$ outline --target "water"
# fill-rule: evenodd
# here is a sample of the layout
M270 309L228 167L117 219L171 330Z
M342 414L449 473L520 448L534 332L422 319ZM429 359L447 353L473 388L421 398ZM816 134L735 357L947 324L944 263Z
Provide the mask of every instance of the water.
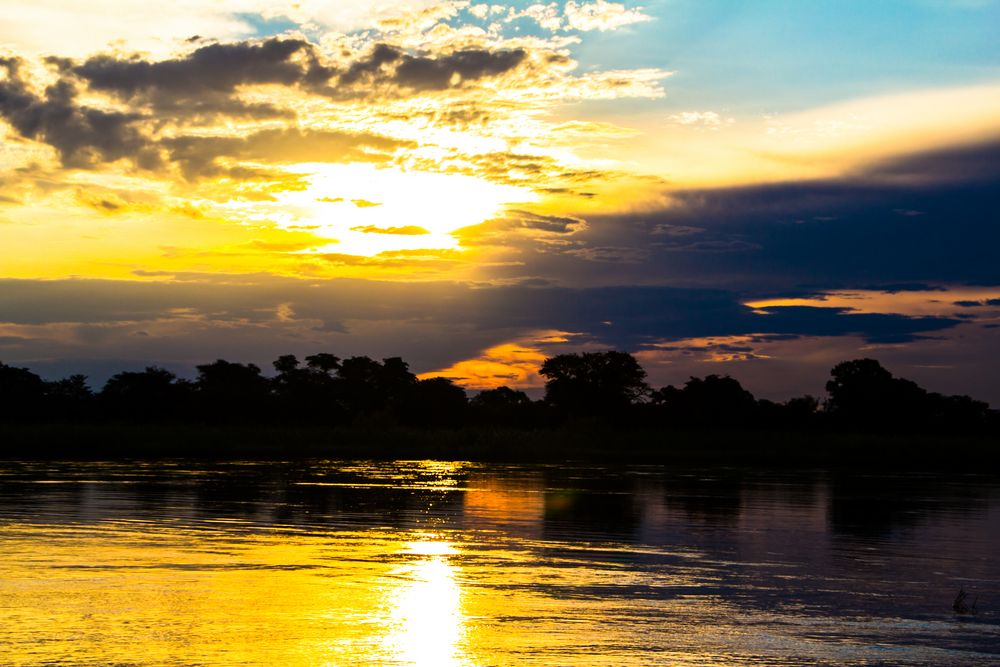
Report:
M0 463L0 665L417 665L428 667L507 665L1000 665L1000 483L982 476L864 475L819 472L771 473L731 470L667 470L659 467L531 466L429 462L378 463L350 462L189 464L161 463ZM978 599L976 614L958 615L951 606L960 587Z

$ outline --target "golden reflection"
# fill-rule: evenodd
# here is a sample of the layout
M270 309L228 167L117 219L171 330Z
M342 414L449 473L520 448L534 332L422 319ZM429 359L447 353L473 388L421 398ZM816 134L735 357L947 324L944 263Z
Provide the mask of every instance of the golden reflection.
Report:
M386 640L386 647L396 662L419 667L456 667L470 664L466 658L462 645L465 633L461 588L457 580L457 569L448 558L457 553L450 543L428 540L407 543L405 551L413 561L403 566L394 574L406 583L396 593L392 605L392 632Z
M480 530L499 530L505 533L533 539L542 538L545 510L544 478L537 472L524 472L503 477L482 473L476 473L469 476L469 486L464 496L463 515L466 526Z

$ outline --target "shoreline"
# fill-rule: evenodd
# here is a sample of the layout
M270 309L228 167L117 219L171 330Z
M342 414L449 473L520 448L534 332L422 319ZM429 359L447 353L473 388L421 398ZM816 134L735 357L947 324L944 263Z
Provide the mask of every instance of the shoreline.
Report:
M233 425L48 424L0 426L0 460L107 460L187 458L194 460L279 460L286 459L449 460L539 463L567 461L630 464L759 465L773 467L821 466L826 467L974 470L981 473L1000 469L1000 437L988 434L905 434L754 430L633 430L573 427L543 430L473 428L429 430L398 427L336 427Z

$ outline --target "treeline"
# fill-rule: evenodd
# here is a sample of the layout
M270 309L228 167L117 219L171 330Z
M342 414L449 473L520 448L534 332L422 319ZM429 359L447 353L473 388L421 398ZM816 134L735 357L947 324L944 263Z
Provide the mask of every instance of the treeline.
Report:
M683 386L649 387L644 369L632 355L620 351L557 355L544 361L539 373L546 379L544 398L535 401L523 392L505 386L471 395L446 378L418 379L398 356L377 361L364 356L341 359L325 352L301 359L286 354L273 362L274 376L266 377L258 366L220 360L197 367L197 378L191 382L157 366L113 375L99 392L90 387L85 376L77 375L48 382L29 370L0 363L0 423L165 423L331 425L400 425L426 428L489 427L536 429L559 427L568 423L605 425L616 428L679 429L744 428L806 430L1000 432L1000 415L985 403L966 396L947 396L926 391L914 382L895 377L872 358L843 362L832 369L825 399L805 395L782 403L757 399L734 378L716 375L689 379Z

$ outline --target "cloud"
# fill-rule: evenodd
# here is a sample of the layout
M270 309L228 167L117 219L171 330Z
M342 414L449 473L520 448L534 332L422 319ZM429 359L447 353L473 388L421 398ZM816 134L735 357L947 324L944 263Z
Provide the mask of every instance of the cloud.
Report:
M352 231L358 231L364 233L384 234L395 235L425 235L431 233L424 228L417 226L385 227L385 228L368 225L370 226L351 227Z
M418 90L438 90L459 84L464 81L475 80L499 75L512 70L525 61L527 53L524 49L489 51L481 49L467 49L438 58L416 57L404 57L396 68L394 79L398 84Z
M735 119L731 117L724 117L717 112L711 111L686 111L671 115L668 120L674 124L682 126L693 127L700 129L717 130L723 126L735 123Z
M64 58L49 58L62 77L59 84L69 98L75 97L78 86L94 93L108 93L135 110L134 121L147 116L159 123L169 122L202 125L225 118L250 120L287 119L292 122L298 115L287 99L289 93L328 97L343 101L438 91L461 87L514 70L529 59L526 49L468 48L426 55L413 55L397 47L378 43L366 54L349 63L335 62L321 51L320 47L302 38L276 37L263 40L201 46L182 56L158 61L108 54L95 55L80 63ZM248 90L269 86L285 89L280 96L245 98Z
M494 50L475 48L468 48L432 56L421 56L408 54L398 48L385 44L377 44L366 58L356 61L339 77L338 82L345 86L363 83L371 85L389 83L416 91L433 91L456 87L463 83L497 76L513 70L526 61L528 52L523 48Z
M182 58L150 62L139 58L121 59L107 54L92 57L79 64L66 64L67 69L87 82L91 89L112 92L127 99L139 95L146 95L159 91L189 99L205 92L232 93L238 86L252 84L279 84L288 86L305 81L326 81L334 72L321 65L314 46L303 39L285 38L270 38L257 43L243 42L202 46Z
M455 235L464 246L489 245L506 245L511 244L515 236L536 241L540 239L547 239L570 236L585 229L587 224L584 219L573 216L546 215L518 209L506 210L503 216L486 221L480 224L456 230Z
M507 23L521 19L528 19L534 22L541 28L551 32L556 32L561 30L582 32L595 31L607 32L629 25L652 20L652 17L642 13L642 9L627 9L624 4L599 0L591 2L579 2L568 0L561 12L558 3L543 4L539 3L531 4L521 10L510 8L504 19ZM481 18L485 17L484 9L476 9L474 14Z
M84 81L90 90L110 93L136 106L153 108L159 113L176 117L217 114L257 117L288 116L290 112L269 104L243 102L232 97L240 86L272 84L288 87L324 85L334 74L334 70L322 63L317 48L308 41L298 38L272 38L258 42L243 42L202 46L182 57L158 61L149 61L134 57L124 59L107 53L91 57L81 63L65 60L59 61L63 71Z
M0 58L0 70L5 76L0 79L0 115L25 138L43 141L57 150L64 164L77 167L90 166L98 162L113 162L127 157L147 167L159 166L159 156L150 146L150 141L140 128L141 114L97 109L78 104L76 89L66 81L60 81L46 88L42 95L36 95L22 76L24 62L18 58Z
M31 54L60 54L78 57L115 47L128 52L145 52L160 56L172 54L182 43L196 35L222 41L251 37L269 22L283 27L296 26L316 32L342 32L373 28L381 20L406 14L456 4L442 0L369 0L363 3L331 3L326 0L218 0L208 3L197 0L176 0L158 7L152 20L148 5L117 0L93 0L83 3L72 0L44 0L33 4L3 2L5 20L0 25L0 42Z
M658 83L666 73L652 70L571 73L575 65L564 51L541 39L533 42L453 35L421 49L379 41L393 35L379 32L345 44L313 42L301 35L198 45L163 60L111 51L81 59L47 57L47 72L19 57L0 60L0 113L22 137L53 146L63 166L96 170L118 162L164 177L166 162L177 162L186 178L239 176L236 170L259 170L262 163L384 161L392 151L405 147L408 166L442 165L441 152L448 153L454 170L498 180L534 179L538 187L563 188L566 180L598 176L599 171L576 172L541 149L522 155L507 152L483 153L469 147L511 142L531 152L525 131L542 138L549 123L535 119L526 121L523 111L548 109L566 100L663 95ZM449 133L427 133L431 128L448 128L451 136L490 137L436 147L432 138L449 139Z
M975 300L960 300L952 302L956 305L965 308L981 307L986 306L993 307L1000 306L1000 298L987 298L989 299Z
M993 256L1000 245L1000 229L991 222L990 213L1000 207L1000 143L985 143L956 149L923 153L870 166L865 173L843 178L737 187L664 190L664 206L620 214L587 213L587 224L571 236L571 244L556 246L512 234L506 242L520 264L515 268L497 267L491 275L506 280L519 276L543 276L575 284L647 283L707 285L742 290L748 293L788 293L807 287L814 290L891 286L903 284L948 285L965 284L1000 285L1000 266ZM898 209L921 210L920 216L898 215Z
M109 92L127 101L179 114L192 114L208 112L249 113L256 115L279 114L280 110L273 106L240 104L231 98L239 87L268 84L296 88L340 98L373 95L372 86L392 85L417 91L443 90L463 83L501 75L516 68L526 60L528 52L524 48L508 49L468 48L428 55L413 55L398 47L383 43L376 43L367 54L349 63L335 62L323 54L318 46L302 38L275 37L256 42L217 43L200 47L181 57L155 61L104 54L91 57L81 63L56 59L64 71L83 79L91 90Z
M187 135L163 140L162 144L169 153L171 159L179 164L188 178L215 176L228 173L227 169L218 163L219 157L270 164L313 162L387 162L393 150L413 144L409 142L369 133L286 128L260 130L245 136L209 136Z
M564 12L566 20L567 29L582 31L598 30L603 32L617 29L627 25L652 20L652 17L642 13L641 9L626 9L623 4L598 0L594 2L584 2L578 3L574 0L569 0L565 6Z
M484 330L554 330L583 332L591 338L632 349L651 342L700 336L757 333L837 336L860 335L873 342L905 339L955 327L961 321L945 317L917 317L880 313L855 313L844 307L773 306L754 308L742 304L737 294L729 291L662 287L610 287L586 289L520 285L481 287L458 283L398 283L354 280L304 281L263 277L260 282L142 282L67 280L55 281L3 280L0 307L4 322L15 324L138 322L175 317L250 323L264 319L281 304L287 304L300 318L319 321L416 320L435 322L444 327L473 327Z
M358 280L294 280L263 276L154 276L163 282L73 280L0 280L0 334L5 340L4 362L22 363L56 376L72 372L92 372L98 385L110 372L157 362L190 374L195 364L218 357L266 364L280 354L331 351L339 355L405 356L416 370L475 380L475 385L532 383L533 358L570 350L615 348L639 352L659 383L684 379L686 373L724 372L719 368L699 369L697 363L769 363L788 370L771 385L758 373L755 379L781 393L801 391L803 381L816 381L841 358L890 354L902 359L907 349L939 349L938 356L956 355L950 340L976 340L976 349L988 350L993 340L980 324L939 316L913 316L881 312L856 312L844 307L747 307L737 293L724 290L658 287L561 288L536 281L529 284L490 287L448 282L399 283Z
M539 3L535 3L528 6L519 12L512 7L509 11L505 20L508 22L523 18L527 18L533 21L541 28L554 32L559 30L563 24L563 18L556 3L552 3L545 5Z

